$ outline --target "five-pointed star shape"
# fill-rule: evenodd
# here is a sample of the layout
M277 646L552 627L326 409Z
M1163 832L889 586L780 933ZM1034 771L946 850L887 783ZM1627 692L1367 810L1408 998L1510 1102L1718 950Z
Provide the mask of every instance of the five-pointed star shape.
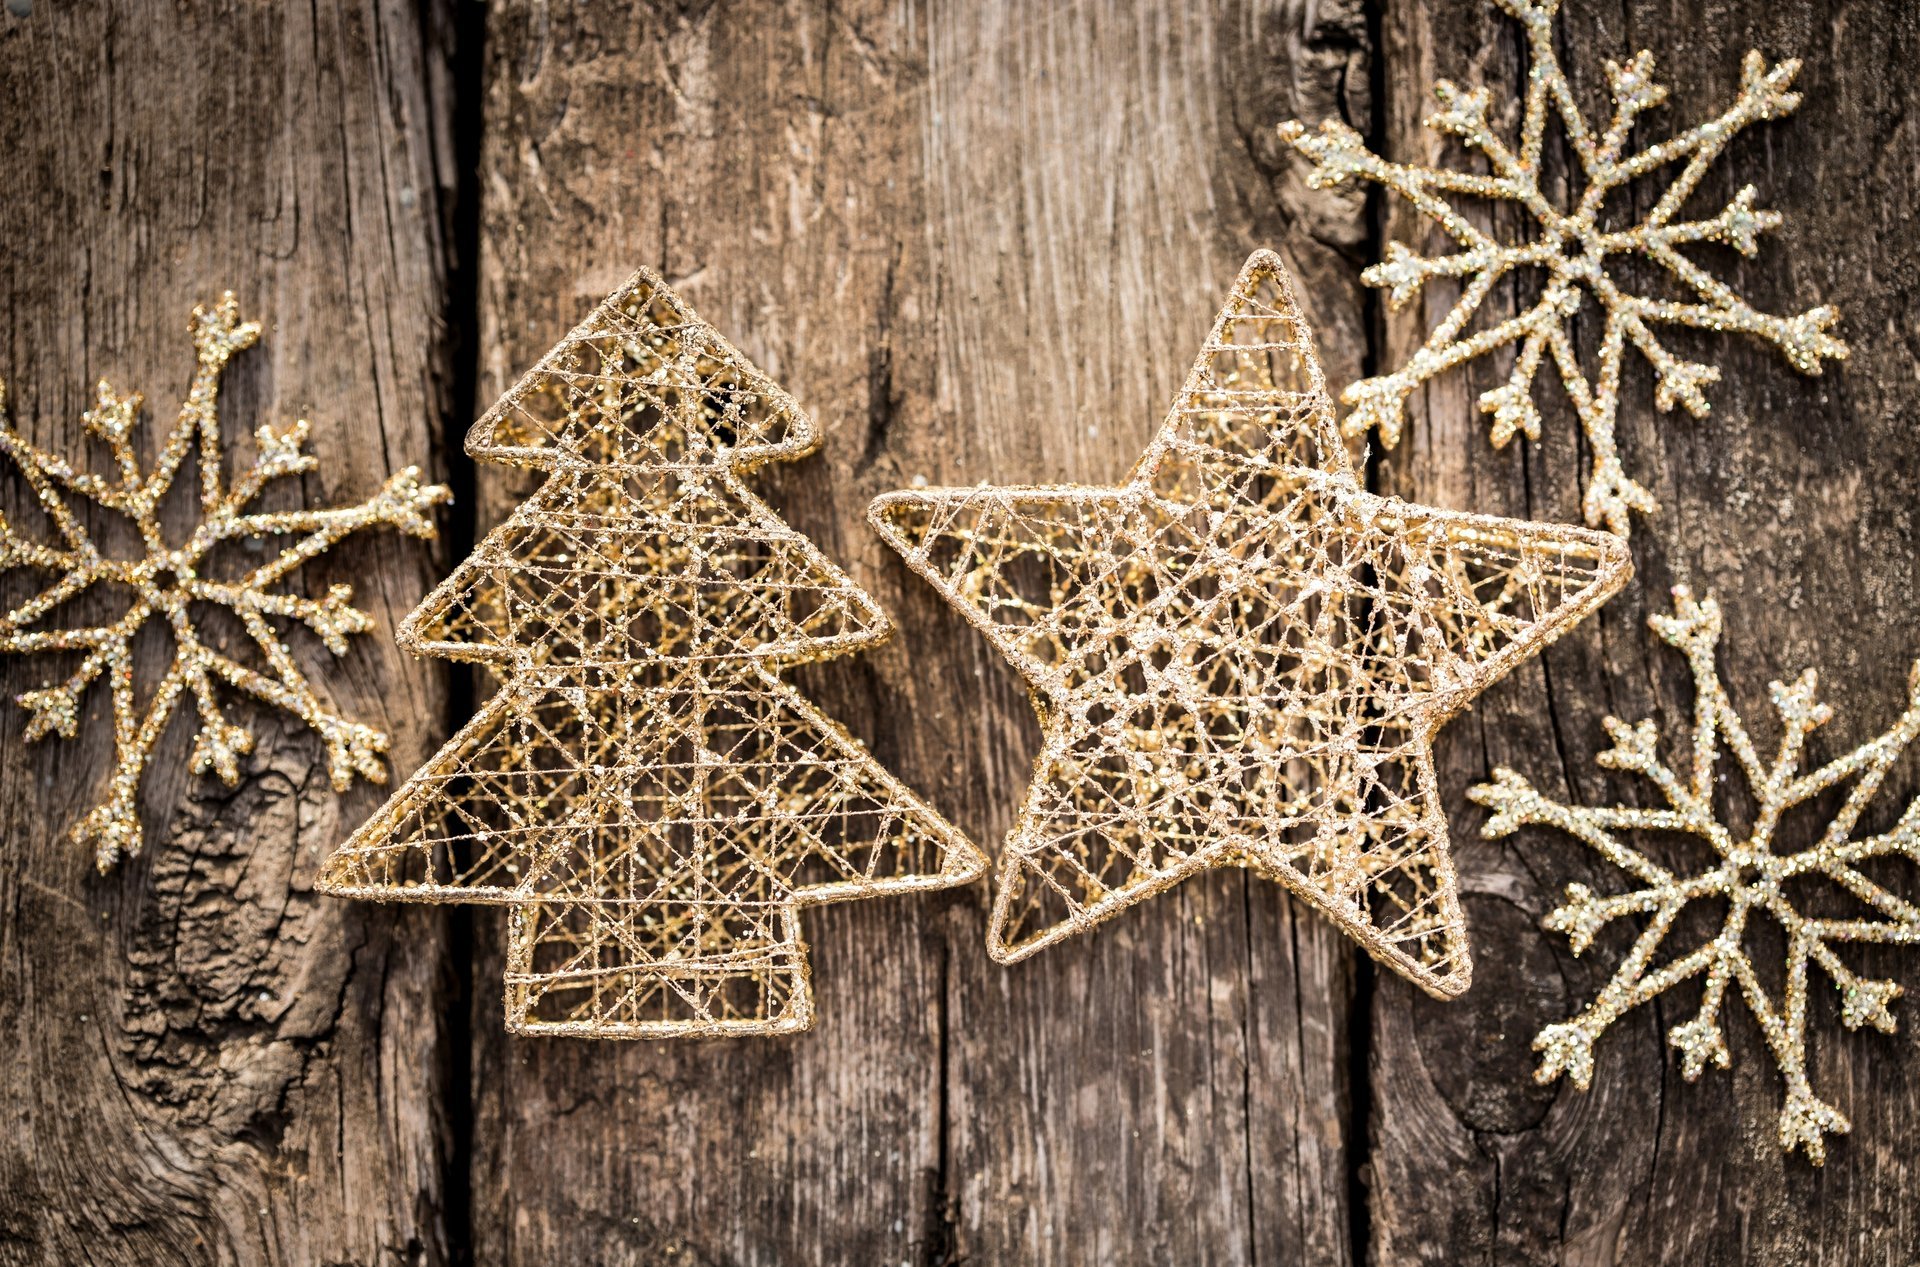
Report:
M1435 730L1499 677L1597 607L1632 574L1624 542L1597 531L1431 509L1366 492L1341 440L1307 328L1278 257L1262 250L1248 260L1167 419L1121 487L982 487L898 492L877 498L869 516L881 535L991 639L1027 680L1044 732L1030 787L999 863L988 950L1011 963L1207 868L1240 864L1275 879L1325 912L1375 957L1440 997L1466 989L1471 966L1429 746Z

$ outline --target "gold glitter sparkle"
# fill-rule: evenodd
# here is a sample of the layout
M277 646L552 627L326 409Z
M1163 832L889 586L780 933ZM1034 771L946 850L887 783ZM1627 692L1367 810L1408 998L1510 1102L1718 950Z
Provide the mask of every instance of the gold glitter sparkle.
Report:
M967 883L985 870L978 850L777 674L782 668L878 645L892 628L870 596L747 488L740 475L765 462L803 457L820 442L813 420L648 270L641 270L560 343L475 425L466 445L474 457L544 470L548 477L401 626L402 646L490 667L505 680L474 718L322 867L322 891L377 900L490 903L509 906L505 1020L511 1032L605 1038L767 1034L807 1029L815 1017L799 909L812 904Z
M1815 967L1837 988L1843 1025L1894 1031L1890 1005L1902 992L1895 982L1862 978L1842 963L1835 946L1859 942L1907 945L1920 941L1920 909L1869 879L1859 868L1877 857L1920 860L1920 797L1885 833L1854 839L1855 828L1893 763L1920 733L1920 663L1913 670L1908 708L1887 733L1808 773L1800 772L1807 737L1833 715L1816 697L1817 675L1810 669L1790 686L1774 682L1770 694L1784 726L1781 744L1771 763L1764 761L1721 684L1714 657L1722 630L1722 614L1711 596L1697 602L1680 587L1674 614L1650 619L1656 634L1687 657L1696 688L1696 708L1689 764L1678 771L1661 762L1657 727L1650 719L1632 727L1610 717L1604 723L1615 746L1597 757L1599 765L1643 776L1661 792L1666 809L1568 807L1544 797L1516 772L1503 768L1469 795L1493 811L1483 834L1498 839L1525 825L1548 826L1575 836L1631 877L1640 887L1609 897L1569 884L1567 904L1546 917L1548 929L1567 934L1577 955L1614 919L1643 915L1647 923L1606 988L1576 1018L1544 1028L1536 1038L1542 1084L1564 1075L1584 1090L1591 1082L1595 1042L1620 1016L1695 977L1705 978L1698 1014L1669 1031L1687 1080L1696 1080L1708 1062L1725 1069L1731 1062L1719 1018L1731 985L1755 1015L1787 1087L1778 1134L1783 1149L1801 1148L1815 1165L1825 1160L1824 1135L1851 1129L1841 1110L1815 1097L1806 1068L1808 984ZM1814 845L1794 853L1776 853L1774 836L1784 813L1852 780L1843 803ZM1756 799L1755 818L1744 840L1718 819L1712 801L1722 749L1732 756ZM1693 873L1670 872L1621 838L1629 832L1679 833L1705 844L1710 865ZM1707 899L1728 903L1718 934L1683 955L1655 964L1672 926L1688 905ZM1744 941L1756 916L1777 921L1786 938L1784 998L1775 1001L1757 971ZM1867 908L1861 918L1817 918L1796 908L1787 886L1812 879L1826 881Z
M255 737L226 716L219 699L222 687L300 717L324 742L332 785L343 792L355 776L384 783L385 733L333 713L300 670L274 621L305 625L336 655L346 654L348 637L371 629L371 617L351 605L351 586L336 583L318 600L274 590L277 583L354 531L386 525L425 539L435 535L427 510L451 496L445 487L419 484L417 467L402 469L371 500L353 507L249 514L247 510L270 482L314 470L317 460L302 450L311 428L303 419L282 430L259 428L253 464L227 486L218 410L219 383L230 356L258 341L260 325L239 320L236 298L229 291L212 307L195 307L190 326L198 363L188 396L151 470L143 473L133 436L144 398L97 384L95 406L81 415L85 431L108 446L113 474L93 474L27 442L11 424L0 389L0 451L10 457L52 524L56 541L34 541L0 519L0 568L30 568L56 578L49 587L0 617L0 653L79 652L84 658L71 676L17 697L31 715L25 738L77 734L82 696L104 676L112 703L115 765L104 799L71 830L76 842L92 847L101 872L142 848L137 793L153 752L183 695L192 695L201 723L192 752L192 768L234 785ZM31 628L55 609L101 585L132 590L130 605L111 625L47 630ZM160 522L160 507L190 455L198 453L200 522L183 544L169 545ZM150 619L162 622L173 642L172 661L143 706L137 701L132 643ZM103 553L74 512L74 497L130 520L140 542L141 557L120 560ZM266 661L265 673L233 659L206 638L195 623L195 603L226 609ZM203 574L210 552L223 543L295 537L279 554L234 580Z
M1579 109L1554 47L1553 22L1559 0L1496 0L1525 30L1532 65L1517 149L1491 125L1489 91L1440 81L1434 90L1442 108L1424 123L1484 156L1486 175L1387 161L1372 153L1356 130L1330 119L1315 134L1295 120L1281 125L1281 136L1316 163L1307 181L1316 189L1369 180L1399 195L1459 244L1460 251L1427 259L1395 241L1362 280L1387 290L1390 307L1402 308L1434 279L1460 279L1461 296L1404 367L1354 383L1343 393L1349 435L1376 429L1384 446L1394 448L1403 427L1406 400L1421 384L1471 359L1516 346L1510 379L1478 399L1498 448L1518 432L1538 440L1541 421L1533 396L1535 377L1550 355L1593 448L1593 466L1583 500L1586 522L1626 536L1631 512L1654 513L1655 498L1623 470L1615 434L1623 362L1630 345L1654 367L1656 407L1667 412L1677 403L1697 418L1710 412L1705 389L1720 378L1718 367L1678 357L1659 340L1659 326L1747 334L1775 344L1796 371L1818 376L1824 359L1845 359L1847 346L1829 332L1839 313L1824 304L1786 318L1760 312L1680 250L1713 241L1753 257L1760 234L1781 224L1780 214L1755 207L1756 189L1748 184L1717 215L1695 221L1675 218L1722 150L1743 128L1793 112L1801 95L1788 89L1800 66L1793 59L1769 68L1759 52L1748 52L1737 97L1723 113L1666 141L1629 151L1628 140L1641 116L1664 102L1668 89L1654 80L1653 54L1642 50L1624 64L1605 62L1613 113L1602 131L1593 130ZM1542 183L1542 151L1550 118L1558 117L1584 185L1570 206L1557 206ZM1605 228L1608 198L1638 179L1681 161L1685 164L1637 226ZM1483 303L1502 279L1522 268L1543 269L1547 277L1536 300L1517 316L1469 330ZM1457 196L1516 204L1537 226L1533 240L1506 244L1454 205ZM1635 254L1663 268L1690 297L1684 302L1638 295L1626 290L1608 260ZM1570 326L1590 295L1604 313L1597 374L1590 378L1576 352Z
M996 960L1016 961L1210 867L1244 866L1275 879L1323 911L1376 958L1441 997L1466 989L1471 965L1429 746L1437 727L1622 586L1632 570L1623 541L1600 532L1426 508L1366 492L1341 439L1308 331L1279 258L1263 250L1249 258L1170 413L1126 483L1116 487L987 487L901 491L877 499L870 516L881 534L1025 676L1044 734L1029 791L1002 854L987 943Z

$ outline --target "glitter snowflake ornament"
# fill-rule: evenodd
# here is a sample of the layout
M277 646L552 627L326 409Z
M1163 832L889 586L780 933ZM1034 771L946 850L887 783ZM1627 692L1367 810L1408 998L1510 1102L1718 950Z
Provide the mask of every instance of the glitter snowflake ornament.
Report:
M346 654L348 637L371 629L371 616L353 606L351 586L336 583L317 600L274 588L294 571L353 532L384 525L427 539L436 531L427 511L451 496L444 486L420 484L416 467L405 468L364 504L345 508L261 513L249 509L271 481L315 470L317 459L302 450L310 430L306 420L257 430L255 460L228 485L218 411L218 386L230 356L258 341L260 325L239 320L236 298L228 291L213 308L195 307L190 325L198 363L188 396L151 469L143 471L134 437L144 398L97 384L95 406L81 415L84 431L106 445L113 472L94 474L31 444L12 426L0 388L0 450L12 460L52 525L53 541L35 540L0 518L0 567L32 569L54 578L49 586L0 617L0 653L80 652L82 661L68 677L17 697L30 714L26 739L77 734L82 697L104 677L113 713L115 765L104 799L71 830L75 841L92 847L102 873L142 847L137 791L157 744L183 697L191 695L201 721L191 755L192 768L234 785L255 737L223 711L223 690L293 713L320 735L334 788L345 791L355 776L384 783L385 733L334 713L298 666L277 622L305 625L336 655ZM199 523L183 543L170 544L161 523L161 506L190 456L197 454ZM149 622L158 622L172 639L172 660L143 705L137 698L133 645ZM112 623L52 629L34 628L55 609L99 589L127 599ZM196 624L196 606L225 609L264 660L264 672L230 656ZM96 543L74 501L89 502L132 523L139 556L121 559ZM234 578L222 579L208 557L222 544L288 539L277 555Z
M1731 987L1756 1017L1787 1087L1778 1133L1783 1149L1801 1148L1816 1165L1824 1161L1824 1134L1850 1130L1840 1110L1814 1096L1806 1069L1808 985L1815 968L1837 988L1843 1025L1894 1031L1890 1005L1902 991L1893 981L1862 978L1844 963L1837 948L1861 942L1907 945L1920 941L1920 909L1869 878L1860 867L1878 858L1920 859L1920 797L1888 831L1855 839L1855 828L1894 763L1920 732L1920 664L1914 665L1908 709L1884 735L1810 772L1801 772L1806 739L1833 714L1816 700L1817 675L1810 669L1790 686L1774 682L1770 692L1784 728L1774 758L1765 761L1728 697L1714 665L1722 615L1712 597L1696 602L1684 588L1675 590L1676 613L1649 621L1659 636L1687 656L1697 692L1689 765L1676 770L1660 760L1658 730L1650 719L1632 727L1610 717L1604 723L1615 746L1597 757L1599 765L1644 776L1667 804L1659 809L1570 807L1545 798L1517 773L1503 767L1468 795L1493 811L1483 834L1499 838L1525 825L1549 826L1578 838L1632 878L1636 888L1605 897L1578 883L1568 886L1568 903L1547 916L1546 927L1566 935L1578 955L1616 918L1644 916L1647 923L1607 987L1576 1018L1544 1028L1533 1044L1543 1057L1536 1076L1543 1084L1564 1075L1584 1090L1592 1077L1595 1041L1622 1015L1690 979L1705 978L1698 1014L1669 1031L1687 1080L1696 1079L1709 1062L1726 1069L1731 1061L1719 1018ZM1845 785L1845 799L1816 842L1799 851L1777 852L1775 834L1785 812ZM1755 797L1754 819L1744 835L1719 820L1712 796L1723 755L1731 755ZM1656 963L1675 922L1688 906L1708 899L1727 904L1719 932L1695 948ZM1704 846L1705 866L1688 872L1670 871L1627 842L1625 832L1680 833ZM1745 939L1761 919L1776 922L1786 939L1785 987L1777 1000L1763 983ZM1843 919L1809 915L1796 905L1794 884L1824 881L1859 908Z
M1030 787L1001 857L987 944L996 960L1015 962L1208 869L1240 865L1275 880L1315 906L1379 960L1441 998L1466 989L1471 962L1430 751L1435 731L1496 681L1598 607L1632 573L1624 541L1592 530L1439 510L1375 495L1362 486L1336 424L1308 329L1278 256L1260 250L1245 264L1165 420L1124 484L1108 487L979 487L899 491L876 499L869 516L885 540L993 643L1026 680L1043 730Z
M1384 446L1394 448L1403 427L1406 398L1421 384L1467 361L1507 348L1517 348L1508 382L1479 397L1497 448L1519 433L1538 440L1541 421L1533 396L1536 375L1550 356L1593 448L1593 469L1583 498L1586 521L1626 536L1631 512L1655 512L1655 498L1623 471L1615 433L1622 370L1629 346L1652 364L1658 409L1680 405L1697 418L1710 412L1706 389L1721 377L1717 367L1676 356L1659 338L1661 326L1748 334L1775 344L1795 370L1818 376L1824 360L1846 358L1847 346L1829 332L1839 315L1824 304L1787 318L1760 312L1681 250L1714 241L1753 257L1760 233L1779 227L1780 214L1755 207L1755 187L1745 185L1719 213L1702 219L1676 219L1714 160L1741 129L1794 111L1801 97L1789 89L1800 65L1792 59L1769 68L1758 51L1748 53L1735 102L1713 119L1644 149L1630 149L1629 138L1642 115L1663 103L1668 90L1653 79L1653 54L1642 50L1623 65L1606 61L1613 115L1597 132L1582 115L1554 48L1552 25L1559 0L1495 0L1525 28L1532 65L1517 147L1494 130L1488 91L1440 81L1434 90L1442 107L1425 124L1480 153L1489 171L1474 173L1389 162L1371 152L1358 132L1334 119L1314 133L1295 120L1281 126L1282 137L1315 162L1308 183L1317 188L1370 180L1401 196L1458 242L1460 251L1429 258L1396 241L1362 277L1401 309L1434 279L1460 279L1461 296L1405 366L1352 384L1344 393L1349 435L1376 429ZM1499 282L1521 269L1543 270L1546 280L1530 308L1502 322L1475 324L1480 307ZM1632 182L1678 163L1684 164L1638 225L1608 228L1607 203ZM1559 119L1583 185L1559 206L1542 182L1542 153L1551 116ZM1536 223L1532 239L1505 243L1454 205L1459 197L1513 203ZM1610 261L1636 255L1657 265L1679 285L1685 299L1664 299L1631 292ZM1590 376L1576 351L1570 327L1591 297L1603 314L1597 372Z

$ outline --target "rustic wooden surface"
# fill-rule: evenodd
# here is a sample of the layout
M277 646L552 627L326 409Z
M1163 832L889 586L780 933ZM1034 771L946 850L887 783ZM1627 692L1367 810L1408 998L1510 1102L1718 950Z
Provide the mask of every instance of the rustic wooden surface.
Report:
M499 913L391 912L313 898L313 866L375 800L327 791L308 740L273 720L238 792L186 776L187 726L171 734L148 790L149 854L104 881L59 835L103 774L106 734L23 749L17 709L0 714L6 1131L0 1138L0 1262L199 1263L1904 1263L1920 1252L1911 1203L1914 1035L1843 1034L1830 998L1815 1003L1814 1079L1855 1121L1818 1172L1773 1145L1779 1085L1750 1021L1729 1025L1736 1069L1687 1085L1663 1043L1678 1007L1647 1009L1606 1036L1592 1092L1533 1085L1531 1035L1597 990L1620 944L1575 959L1537 924L1567 881L1613 878L1545 832L1486 844L1463 791L1501 761L1582 798L1630 792L1592 767L1602 714L1684 716L1685 675L1643 627L1676 581L1715 591L1729 612L1729 687L1764 730L1765 682L1814 663L1840 716L1818 742L1837 753L1887 724L1920 641L1915 345L1917 21L1901 4L1569 0L1563 42L1612 56L1651 44L1675 93L1664 119L1694 121L1730 97L1745 49L1807 58L1801 114L1744 137L1698 195L1705 206L1750 180L1790 219L1756 261L1713 260L1769 309L1840 304L1855 359L1815 382L1761 348L1715 341L1726 375L1705 423L1655 414L1638 368L1621 415L1628 460L1667 508L1635 535L1635 586L1446 731L1438 748L1476 947L1476 988L1444 1005L1383 974L1270 884L1211 875L1011 970L984 957L985 890L810 911L821 1024L800 1039L648 1045L509 1040L499 1029ZM444 736L473 686L442 666L407 664L383 635L435 574L529 486L459 455L464 424L636 263L650 263L815 412L827 435L821 454L758 483L898 618L902 633L882 651L810 668L801 684L977 840L1006 831L1038 734L1014 677L865 530L866 500L911 482L1115 479L1147 439L1244 255L1274 244L1295 268L1336 384L1405 353L1424 329L1418 311L1386 318L1356 276L1387 234L1418 240L1424 227L1372 201L1306 189L1273 124L1340 113L1396 154L1428 153L1425 88L1441 74L1517 93L1526 71L1511 23L1469 0L1290 0L601 4L366 0L108 5L9 0L0 12L0 88L14 167L0 275L9 320L0 366L28 434L64 446L98 375L170 409L187 376L186 307L228 284L272 329L232 371L227 431L305 412L326 462L301 491L314 504L365 495L389 468L420 459L466 494L442 546L359 542L304 578L353 580L383 625L324 678L341 705L394 731L402 769ZM1551 389L1543 443L1492 454L1471 400L1491 381L1480 368L1423 392L1406 443L1371 464L1380 487L1438 504L1576 519L1584 447ZM2 662L5 694L39 684L38 665ZM1888 951L1865 966L1915 985L1912 966ZM1582 93L1602 95L1592 56L1574 60Z
M0 1261L48 1263L426 1262L452 1252L444 1205L448 1129L442 917L353 908L314 895L309 882L320 857L379 802L380 789L331 792L318 742L294 719L251 713L259 744L238 790L187 773L192 724L177 717L144 791L147 852L105 879L63 833L98 797L112 752L107 700L94 689L80 741L22 745L22 709L0 711L0 803L7 857L0 871L0 1076L7 1118L0 1148ZM321 469L271 496L279 507L360 501L410 460L439 466L450 363L441 319L447 256L439 221L443 113L414 5L371 0L291 9L276 5L8 5L0 15L0 74L9 193L0 203L0 295L7 317L0 367L17 423L38 444L80 457L87 442L77 422L98 377L148 395L150 433L170 425L194 368L187 313L229 286L268 327L258 347L236 355L225 381L224 436L244 446L259 423L311 417ZM443 675L400 657L388 635L443 562L412 538L354 540L297 575L310 595L346 579L381 628L315 680L343 712L389 730L400 769L421 760L446 726ZM50 681L55 665L45 657L5 665L5 696ZM24 529L40 527L10 471L3 506ZM28 574L4 578L9 606L33 592ZM160 639L140 646L150 674L168 651ZM317 669L331 657L311 639L297 653Z

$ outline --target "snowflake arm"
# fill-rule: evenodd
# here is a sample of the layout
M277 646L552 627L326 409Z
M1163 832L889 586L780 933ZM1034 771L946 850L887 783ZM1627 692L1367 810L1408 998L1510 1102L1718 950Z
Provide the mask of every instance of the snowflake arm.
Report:
M223 501L222 507L228 517L237 517L272 480L310 472L318 468L318 459L302 451L310 432L310 422L300 418L284 431L277 431L268 424L255 430L256 457L253 464L236 482Z
M1333 188L1354 177L1369 179L1398 194L1460 242L1464 248L1497 250L1502 245L1463 216L1440 193L1452 193L1484 198L1518 198L1521 191L1506 181L1494 177L1390 162L1371 153L1360 133L1339 120L1325 120L1316 135L1296 120L1281 125L1281 135L1291 144L1316 162L1307 179L1311 188Z
M1650 492L1626 476L1614 441L1623 359L1631 347L1655 370L1655 405L1664 413L1679 404L1697 418L1710 412L1705 389L1720 379L1718 368L1674 356L1653 333L1658 324L1746 334L1774 344L1796 370L1811 375L1848 350L1830 331L1839 315L1824 304L1787 318L1760 312L1678 249L1718 241L1750 257L1758 251L1758 235L1781 225L1780 214L1755 208L1756 191L1748 185L1718 215L1676 223L1674 219L1733 136L1755 123L1782 117L1798 107L1800 96L1789 88L1800 65L1790 60L1772 67L1755 51L1743 63L1741 88L1731 106L1703 124L1623 157L1636 122L1668 97L1649 52L1604 65L1612 97L1612 115L1597 133L1579 109L1554 47L1552 24L1559 0L1495 0L1526 32L1532 63L1518 144L1512 147L1490 126L1488 91L1436 83L1440 109L1424 121L1430 131L1457 139L1488 165L1485 174L1389 162L1372 153L1354 129L1330 119L1315 134L1295 120L1281 125L1281 137L1314 162L1306 180L1316 189L1367 180L1398 195L1461 246L1457 252L1428 259L1394 241L1362 276L1399 310L1435 279L1459 280L1462 293L1419 349L1398 371L1354 383L1343 393L1350 435L1377 429L1386 448L1395 446L1404 427L1405 401L1419 385L1470 360L1516 345L1514 368L1506 384L1480 396L1496 448L1519 432L1537 440L1541 421L1531 393L1548 353L1595 452L1583 502L1588 522L1626 536L1632 515L1658 509ZM1495 283L1522 267L1545 270L1541 302L1524 314L1477 333L1469 329ZM1600 224L1610 193L1683 159L1684 164L1640 224L1611 231ZM1567 208L1554 205L1539 183L1545 134L1556 119L1575 158L1583 187ZM1538 227L1534 240L1503 244L1461 212L1454 198L1506 201L1520 206ZM1607 261L1635 254L1660 266L1691 298L1685 302L1630 294L1614 278ZM1596 368L1589 373L1573 345L1569 323L1590 295L1605 312Z
M77 546L85 538L84 531L72 517L61 494L62 490L123 514L131 514L140 493L139 488L116 486L97 474L77 470L63 459L28 443L15 432L9 430L0 434L0 451L13 459L27 477L40 502L54 519L63 536Z
M322 740L328 755L330 781L337 792L347 790L356 775L378 785L387 782L382 758L391 742L383 731L343 718L325 707L292 660L270 625L256 613L245 613L242 618L250 634L266 655L275 672L272 676L260 674L224 657L214 657L213 667L227 682L265 702L301 717Z
M1667 224L1691 194L1713 162L1737 133L1754 123L1779 119L1799 108L1802 95L1789 89L1802 64L1796 58L1787 60L1769 69L1758 50L1750 50L1743 61L1741 92L1732 106L1720 116L1671 140L1652 146L1619 165L1607 178L1615 188L1685 156L1689 162L1649 214L1646 224L1655 229ZM1651 55L1643 53L1650 71Z
M200 720L191 766L234 785L255 738L222 711L221 688L297 715L322 738L334 787L344 791L355 777L384 782L387 735L331 711L298 667L274 621L296 622L312 630L335 655L345 655L349 637L372 629L372 617L353 606L351 586L333 584L319 600L270 588L352 533L383 526L428 539L435 534L428 510L450 499L446 487L421 485L417 467L397 472L374 497L356 507L265 513L248 510L272 481L313 471L318 462L303 450L311 428L303 419L284 429L258 428L253 461L227 486L218 412L219 381L232 354L258 341L260 324L242 321L230 292L211 307L195 307L191 327L197 365L187 397L150 470L143 474L132 436L144 400L138 393L119 396L103 381L81 421L86 432L106 445L115 473L112 478L77 469L64 459L28 443L11 425L0 386L0 449L21 473L63 544L46 544L21 535L0 518L0 568L27 568L53 578L41 591L0 618L0 653L83 652L81 663L70 676L17 697L31 715L25 738L76 735L81 698L104 676L112 707L116 762L105 796L72 830L75 840L92 846L102 871L141 848L137 791L154 749L182 698L190 697ZM68 497L82 498L129 518L145 553L135 560L103 557L74 514ZM94 627L39 629L31 627L95 585L130 589L133 597L118 621ZM238 619L266 665L264 673L216 651L199 635L192 617L195 603L224 607ZM199 460L199 523L183 546L168 545L158 511L190 456ZM157 615L171 638L173 659L143 706L137 699L132 669L132 640ZM273 558L231 581L199 574L220 542L297 537Z
M1705 974L1700 1010L1669 1032L1687 1079L1696 1079L1709 1062L1724 1069L1731 1062L1719 1019L1731 986L1756 1017L1786 1087L1778 1134L1784 1149L1800 1148L1815 1165L1824 1159L1824 1136L1850 1130L1846 1117L1814 1094L1806 1072L1806 1006L1811 964L1839 990L1843 1025L1893 1031L1897 983L1863 978L1846 966L1834 947L1851 943L1920 944L1920 908L1868 878L1857 865L1882 856L1920 861L1920 798L1909 804L1894 827L1856 841L1852 834L1892 765L1920 736L1920 664L1910 682L1909 707L1887 733L1807 774L1799 773L1808 737L1834 714L1817 700L1817 677L1810 669L1791 684L1772 684L1772 704L1782 720L1781 742L1771 761L1762 758L1727 695L1714 662L1723 624L1717 604L1676 589L1676 612L1651 618L1655 632L1686 655L1697 693L1689 762L1683 776L1660 761L1655 723L1605 722L1615 746L1597 757L1599 765L1639 775L1660 788L1669 809L1566 806L1542 796L1521 775L1504 768L1468 795L1492 810L1483 834L1498 839L1525 825L1547 826L1578 838L1640 885L1627 893L1601 897L1582 884L1568 885L1568 901L1544 920L1547 929L1566 934L1576 956L1590 947L1599 931L1616 919L1646 916L1647 924L1605 988L1576 1017L1544 1028L1536 1039L1542 1083L1565 1075L1582 1089L1591 1082L1595 1042L1616 1019L1677 985ZM1775 852L1775 834L1784 812L1843 784L1849 785L1844 803L1812 846L1793 854ZM1621 841L1620 832L1679 832L1707 843L1715 861L1695 874L1671 873ZM1755 915L1771 918L1787 936L1786 986L1781 1000L1768 995L1743 940ZM1716 818L1711 792L1722 753L1730 755L1753 791L1757 811L1743 839ZM1715 937L1662 965L1657 961L1675 921L1688 904L1724 898L1729 909ZM1788 880L1822 878L1867 909L1864 917L1818 918L1801 913L1785 895Z
M344 656L348 650L348 637L373 629L372 617L351 605L352 587L345 584L331 585L325 598L316 600L297 595L278 593L249 588L244 584L225 584L201 581L189 587L193 595L236 610L291 619L306 625L335 656Z

